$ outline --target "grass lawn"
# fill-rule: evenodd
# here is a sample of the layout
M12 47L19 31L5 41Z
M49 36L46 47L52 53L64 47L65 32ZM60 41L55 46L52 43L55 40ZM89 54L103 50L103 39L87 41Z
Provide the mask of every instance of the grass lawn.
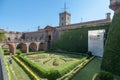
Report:
M32 80L30 78L22 68L12 59L12 64L9 65L9 66L11 73L12 80Z
M97 57L94 59L89 63L81 70L74 76L72 80L92 80L93 75L98 72L100 71L101 61L102 63L102 58L97 58ZM120 80L120 77L117 76L116 75L114 80Z
M26 55L26 58L32 61L44 69L47 70L53 69L61 71L62 70L75 63L80 61L80 59L84 58L84 56L78 55L65 54L59 53L48 53L50 54L46 53L41 53L43 54L36 54L30 55ZM54 64L55 62L55 66Z

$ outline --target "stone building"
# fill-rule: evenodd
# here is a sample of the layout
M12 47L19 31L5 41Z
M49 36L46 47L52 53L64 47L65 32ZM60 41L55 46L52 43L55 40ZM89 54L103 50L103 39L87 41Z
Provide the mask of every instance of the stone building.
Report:
M106 18L104 19L92 21L78 23L72 24L70 24L71 22L70 23L71 19L71 14L66 11L65 11L59 14L59 26L49 26L49 25L47 26L43 29L38 29L38 31L32 32L28 32L23 34L24 36L24 40L28 40L27 41L31 40L35 40L37 41L42 40L46 42L47 49L53 48L52 47L53 43L55 40L60 38L61 32L66 30L78 28L82 28L84 25L84 27L97 26L106 24L111 22L110 13L108 13L106 14Z
M20 41L22 38L23 33L21 32L17 32L9 31L5 31L6 40L9 42L9 41L12 42Z
M33 48L34 50L32 51L45 50L52 49L53 47L54 41L61 38L61 34L63 30L64 31L72 29L87 27L96 26L107 24L111 23L110 13L107 13L105 19L96 20L92 21L84 22L72 24L70 24L71 22L71 14L66 11L65 11L59 14L59 26L51 26L47 25L44 29L39 29L38 27L38 31L30 32L17 32L9 31L11 32L5 31L6 39L7 37L7 42L11 42L13 43L9 44L12 48L11 47L11 52L14 52L14 54L16 50L15 50L18 45L18 44L22 44L23 48L22 47L23 51L24 52L28 52L29 50L29 48Z

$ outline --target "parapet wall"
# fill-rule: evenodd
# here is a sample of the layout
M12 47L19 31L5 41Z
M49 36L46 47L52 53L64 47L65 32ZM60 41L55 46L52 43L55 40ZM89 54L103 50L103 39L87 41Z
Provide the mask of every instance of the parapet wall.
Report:
M57 26L57 28L55 29L60 30L65 30L79 28L86 27L97 26L111 23L111 19L100 19L102 20L97 20L93 21L83 22L74 24L63 26Z

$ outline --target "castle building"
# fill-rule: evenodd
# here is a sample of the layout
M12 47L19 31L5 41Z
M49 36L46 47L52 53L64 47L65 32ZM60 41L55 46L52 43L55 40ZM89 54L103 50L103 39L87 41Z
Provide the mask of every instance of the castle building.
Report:
M105 19L96 20L92 21L77 23L71 24L71 14L65 10L65 11L59 14L59 26L52 26L48 25L43 29L39 29L39 28L38 26L38 31L30 32L14 32L10 31L10 32L5 31L5 33L7 40L5 41L10 42L19 42L23 41L26 42L24 41L29 42L40 42L39 47L40 48L35 49L35 51L38 50L47 50L52 49L54 45L54 41L60 39L61 37L62 30L63 31L65 31L73 29L86 27L97 26L111 23L110 13L107 13ZM28 51L28 50L27 48L24 52ZM12 51L15 52L15 51L16 50Z
M59 14L59 26L61 27L66 25L70 25L71 19L71 14L66 11L65 11Z

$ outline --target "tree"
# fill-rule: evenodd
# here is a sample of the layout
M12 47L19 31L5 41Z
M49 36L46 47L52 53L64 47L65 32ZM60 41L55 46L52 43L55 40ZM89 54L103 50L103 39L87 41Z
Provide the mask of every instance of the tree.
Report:
M0 32L0 41L5 41L6 39L4 32Z

